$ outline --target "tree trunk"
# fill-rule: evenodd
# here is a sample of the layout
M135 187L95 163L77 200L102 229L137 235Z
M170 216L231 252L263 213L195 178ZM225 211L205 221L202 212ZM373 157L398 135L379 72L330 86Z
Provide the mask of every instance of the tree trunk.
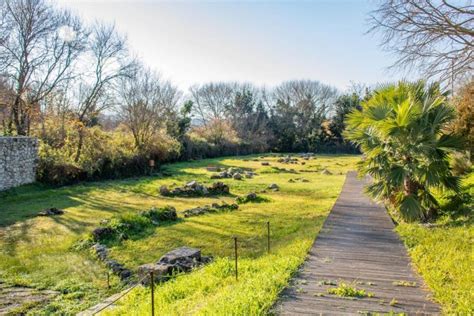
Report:
M13 122L14 122L17 135L23 136L27 136L27 131L25 127L25 123L23 117L24 116L22 112L21 99L18 95L15 99L12 109Z
M404 180L404 193L406 196L409 195L415 195L417 194L420 187L421 186L417 183L419 182L413 181L410 177L406 176Z
M82 151L83 144L84 138L84 133L82 125L80 128L79 126L78 134L79 138L78 139L78 145L75 158L74 161L77 163L79 161Z

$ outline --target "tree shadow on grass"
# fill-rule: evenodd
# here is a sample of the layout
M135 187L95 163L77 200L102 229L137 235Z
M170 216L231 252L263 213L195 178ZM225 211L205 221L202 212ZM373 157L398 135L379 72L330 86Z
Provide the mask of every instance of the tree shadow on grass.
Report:
M100 190L122 193L140 194L148 197L161 198L158 194L158 185L156 189L156 195L148 193L142 188L147 185L151 185L159 179L176 178L189 179L198 175L184 171L180 171L171 177L158 177L154 176L116 180L109 180L98 182L90 182L55 188L40 184L32 184L18 187L0 193L0 228L8 226L34 217L42 210L53 207L64 209L75 207L87 203L96 208L102 208L108 212L114 212L110 204L116 204L118 201L109 201L106 203L100 203L94 202L87 196L91 191ZM123 202L121 200L122 207L118 207L118 209L123 209ZM93 200L97 200L96 196Z
M41 211L47 208L55 207L61 209L77 206L82 204L68 196L58 196L50 199L42 199L32 200L26 199L22 201L20 200L7 204L0 209L0 228L7 227L34 217Z
M185 246L194 247L202 250L203 254L224 257L233 256L234 246L234 237L238 237L239 257L255 258L266 253L267 249L267 221L271 221L271 247L275 250L286 245L300 236L306 235L308 231L312 231L311 227L322 225L326 215L316 215L310 220L291 223L291 219L276 220L277 214L268 215L236 211L229 213L207 214L202 216L184 220L181 225L177 225L168 230L164 230L161 236L145 238L139 241L138 249L143 249L144 245L148 249L145 253L135 254L132 250L133 244L128 243L122 249L120 245L117 251L125 250L132 262L141 264L150 260L150 252L153 260L176 247ZM234 218L230 222L230 216Z

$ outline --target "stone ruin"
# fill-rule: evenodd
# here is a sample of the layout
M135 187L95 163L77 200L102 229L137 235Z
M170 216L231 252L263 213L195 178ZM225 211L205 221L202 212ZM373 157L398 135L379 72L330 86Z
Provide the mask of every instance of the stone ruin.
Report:
M273 183L271 184L267 187L267 188L275 192L279 191L279 189L280 189L278 185L274 183Z
M316 155L314 153L308 152L310 153L303 153L299 154L300 157L305 160L314 159L316 158Z
M281 158L277 160L277 162L287 164L296 164L300 163L301 165L305 165L306 163L307 162L303 161L300 162L298 158L294 157L290 156L292 155L288 155L286 156ZM303 154L299 154L299 158L300 158L304 160L309 160L315 158L315 154L311 153L301 153Z
M245 195L246 196L237 197L236 199L236 203L240 204L244 204L250 202L255 202L263 199L254 192L252 192Z
M145 264L138 267L137 272L142 284L147 285L150 283L150 273L153 272L154 281L164 281L171 277L175 273L188 272L195 268L208 263L212 261L212 257L202 256L199 249L187 247L180 247L169 252L163 256L155 263Z
M104 262L107 267L107 268L111 269L114 274L118 275L121 280L121 281L125 281L129 279L130 278L132 274L130 270L124 267L125 266L112 259L108 258L108 250L106 246L98 243L92 246L92 248L95 253L99 259L103 262Z
M222 182L216 182L211 185L207 187L194 180L193 181L186 183L183 187L169 188L165 185L162 185L159 189L160 194L163 196L181 196L188 197L199 196L203 196L222 195L229 194L230 190L228 185L227 185Z
M63 215L64 213L64 211L60 209L53 207L51 208L45 209L37 214L37 216L50 216Z
M223 169L215 170L220 172L220 173L211 175L211 179L219 179L232 178L236 180L241 180L245 177L246 178L252 178L256 175L254 172L246 170L239 168L230 167L230 168L222 170Z
M297 159L299 158L293 158L293 157L289 155L283 158L278 159L277 162L281 163L290 164L297 164L299 160Z
M321 174L326 175L332 175L332 172L327 169L325 169L321 171Z
M288 180L289 183L293 183L298 182L307 183L311 182L307 179L303 178L292 178Z
M296 174L299 172L297 171L293 168L282 168L278 167L274 166L276 167L272 167L272 169L281 173L292 173Z
M222 202L222 204L214 203L210 205L211 206L207 205L201 207L197 207L190 209L184 211L183 214L185 218L189 217L202 215L208 213L215 213L221 211L231 211L236 210L240 207L236 204L227 204L226 202Z

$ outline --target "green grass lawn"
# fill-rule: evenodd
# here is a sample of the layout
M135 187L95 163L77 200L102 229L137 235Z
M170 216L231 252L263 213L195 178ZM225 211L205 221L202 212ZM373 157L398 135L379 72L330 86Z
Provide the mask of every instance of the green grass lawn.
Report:
M273 166L296 169L300 174L282 173L253 160L253 156L234 158L213 159L168 165L163 168L169 176L161 176L91 183L55 189L44 188L38 185L25 186L0 195L0 282L59 291L60 295L48 304L30 308L30 314L74 314L121 290L123 286L115 276L111 281L111 288L107 289L106 268L89 250L75 250L74 245L103 220L120 213L142 211L154 206L173 205L179 211L220 201L232 202L236 196L264 189L271 183L277 183L282 190L263 194L268 202L243 204L237 211L186 218L175 223L156 227L152 233L117 244L111 248L111 257L133 270L139 265L156 261L169 250L184 245L200 248L204 255L213 255L216 261L187 275L179 276L157 288L156 305L158 314L260 314L268 311L280 291L302 262L329 211L340 191L347 171L355 169L355 164L359 157L320 155L315 159L307 161L305 165L289 165L277 163L275 158L268 159ZM251 168L259 174L252 179L240 181L230 179L222 180L230 185L232 196L213 198L166 198L158 195L159 185L175 183L181 184L194 179L204 183L214 183L204 166L219 165ZM149 313L148 289L139 287L127 296L113 313L131 315ZM239 282L234 281L232 236L239 237L240 277ZM63 208L67 213L56 217L33 217L45 207ZM266 254L266 221L271 221L272 235L272 253ZM305 177L310 183L288 183L289 178ZM320 168L328 168L334 175L321 175Z
M474 315L474 212L474 173L472 173L463 180L464 192L470 195L471 203L467 205L465 214L454 216L442 216L436 223L436 227L428 228L418 224L402 224L398 226L397 230L407 246L416 267L433 292L435 298L442 306L444 314L455 315ZM449 211L450 206L445 206Z

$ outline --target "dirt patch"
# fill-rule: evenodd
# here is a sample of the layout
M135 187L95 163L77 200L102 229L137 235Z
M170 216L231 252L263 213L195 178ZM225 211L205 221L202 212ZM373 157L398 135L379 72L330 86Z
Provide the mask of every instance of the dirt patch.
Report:
M59 294L59 292L48 290L40 290L33 288L18 286L11 286L0 281L0 315L16 315L21 314L34 306L41 304L45 304Z

